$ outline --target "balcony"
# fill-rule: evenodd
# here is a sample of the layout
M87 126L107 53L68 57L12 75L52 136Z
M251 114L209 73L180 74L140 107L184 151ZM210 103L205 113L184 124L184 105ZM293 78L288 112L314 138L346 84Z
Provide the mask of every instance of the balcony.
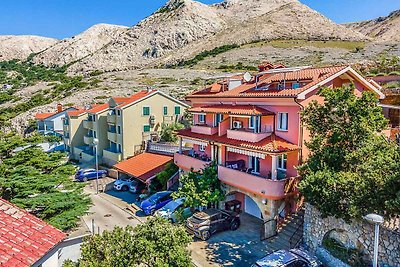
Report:
M115 150L110 149L106 149L104 150L103 151L103 158L105 158L113 162L120 162L122 159L122 153L120 153Z
M93 129L94 123L93 121L85 120L83 122L83 127L86 129Z
M108 140L113 141L111 142L117 143L118 139L118 137L117 133L113 132L107 132Z
M273 180L265 178L244 172L222 166L218 166L218 176L221 181L226 184L244 191L256 194L267 199L277 200L285 198L285 186L288 179L278 180Z
M69 132L69 125L67 125L63 124L63 131L65 132Z
M94 137L92 136L84 136L84 143L87 145L92 145L94 140Z
M107 123L114 124L116 124L117 120L117 116L114 114L108 114L107 117Z
M194 133L202 134L207 135L213 135L217 133L218 131L218 127L214 127L206 125L194 125L193 127L192 125L191 131Z
M211 163L210 161L204 161L198 158L195 158L187 155L176 153L174 155L174 163L179 167L184 170L188 171L192 169L195 171L198 171L202 169Z
M74 150L74 155L75 159L77 159L82 162L91 162L95 160L95 157L93 152L90 148L86 146L81 146L83 147L75 147Z
M266 127L265 131L259 133L255 133L254 130L250 129L233 129L227 130L227 138L243 141L251 142L255 143L260 141L264 139L272 134L272 127Z

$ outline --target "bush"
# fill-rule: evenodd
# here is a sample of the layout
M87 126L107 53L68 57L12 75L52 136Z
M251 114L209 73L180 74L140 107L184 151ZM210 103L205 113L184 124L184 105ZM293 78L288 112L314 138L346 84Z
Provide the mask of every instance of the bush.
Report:
M167 189L167 183L170 178L177 172L179 168L173 163L168 163L166 166L165 170L159 173L158 173L156 177L162 186L162 189L165 190Z

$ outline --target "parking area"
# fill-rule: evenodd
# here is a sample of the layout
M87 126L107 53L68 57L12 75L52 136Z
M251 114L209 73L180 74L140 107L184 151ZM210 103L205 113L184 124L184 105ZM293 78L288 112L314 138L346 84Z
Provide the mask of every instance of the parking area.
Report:
M268 249L265 242L260 241L260 232L261 220L247 214L242 213L241 216L241 225L239 229L235 231L227 231L218 233L212 236L208 241L194 240L189 247L193 258L196 264L200 266L250 266L259 259L268 254Z

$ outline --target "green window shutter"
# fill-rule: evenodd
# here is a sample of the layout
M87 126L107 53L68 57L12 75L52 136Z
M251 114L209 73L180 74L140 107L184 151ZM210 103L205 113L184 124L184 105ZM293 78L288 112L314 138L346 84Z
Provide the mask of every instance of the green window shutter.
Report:
M163 107L163 112L164 116L168 115L168 107L166 106Z
M144 116L149 116L150 114L150 107L143 107L143 112L142 112Z
M150 125L144 125L143 130L143 132L150 132Z
M175 115L180 115L181 113L181 107L180 106L176 106L174 112L175 110Z

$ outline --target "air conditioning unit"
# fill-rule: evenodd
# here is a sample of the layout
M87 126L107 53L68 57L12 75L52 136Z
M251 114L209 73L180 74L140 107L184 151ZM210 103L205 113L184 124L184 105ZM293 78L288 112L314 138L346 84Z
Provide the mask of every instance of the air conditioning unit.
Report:
M236 129L241 129L242 127L243 126L241 121L233 121L233 128Z

